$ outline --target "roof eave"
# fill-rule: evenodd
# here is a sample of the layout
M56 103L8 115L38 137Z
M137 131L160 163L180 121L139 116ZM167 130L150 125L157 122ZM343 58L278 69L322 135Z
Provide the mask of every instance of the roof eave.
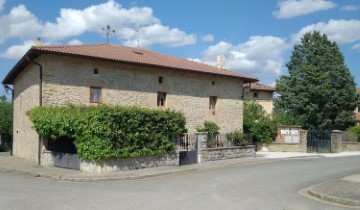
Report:
M3 80L2 83L4 85L13 85L13 83L18 74L20 74L24 68L26 68L33 59L37 57L37 54L35 54L33 49L30 49L15 65L6 76Z

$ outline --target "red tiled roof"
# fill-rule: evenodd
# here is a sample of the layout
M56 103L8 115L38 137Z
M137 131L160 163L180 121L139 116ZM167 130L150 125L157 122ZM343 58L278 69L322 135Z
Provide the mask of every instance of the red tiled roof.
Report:
M120 46L109 44L94 44L92 45L80 45L58 46L44 46L32 47L26 54L33 53L37 56L41 54L60 54L65 55L99 59L120 62L158 67L170 68L171 69L186 71L203 73L240 78L247 82L253 82L258 81L256 78L231 71L220 69L216 67L205 64L192 61L186 59L180 58L143 49ZM3 81L4 85L15 78L17 74L12 75L14 68L23 67L23 65L19 65L20 61L13 69Z
M360 88L358 88L357 90L356 88L356 93L360 94Z
M261 84L257 82L254 83L251 83L250 86L250 90L256 90L271 91L273 92L277 90L274 87L266 85ZM248 84L243 85L247 87L250 85Z

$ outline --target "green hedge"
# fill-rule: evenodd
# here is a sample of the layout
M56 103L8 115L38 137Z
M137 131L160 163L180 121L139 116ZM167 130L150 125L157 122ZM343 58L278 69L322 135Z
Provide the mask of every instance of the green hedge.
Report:
M187 132L185 127L186 121L185 117L181 113L170 110L166 110L162 111L136 107L109 106L105 105L97 106L70 106L63 107L37 107L26 112L34 124L35 130L42 136L55 140L60 139L60 137L68 137L73 139L79 156L84 159L98 161L114 158L125 158L172 153L175 149L173 142L174 138Z

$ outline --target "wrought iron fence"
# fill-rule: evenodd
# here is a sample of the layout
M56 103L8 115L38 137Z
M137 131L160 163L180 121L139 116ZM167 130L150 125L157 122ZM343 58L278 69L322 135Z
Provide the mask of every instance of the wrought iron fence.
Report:
M185 134L185 135L180 137L180 143L179 141L180 146L179 150L182 151L187 151L196 150L196 135L194 134Z

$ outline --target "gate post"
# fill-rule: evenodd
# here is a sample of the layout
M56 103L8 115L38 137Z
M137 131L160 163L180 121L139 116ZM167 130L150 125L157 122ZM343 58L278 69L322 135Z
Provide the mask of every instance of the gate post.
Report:
M331 152L335 153L342 152L342 131L338 130L334 130L332 131L331 132Z
M199 133L195 133L196 137L197 153L197 163L201 163L202 161L202 157L205 152L204 150L207 148L207 139L208 133L206 132L197 132Z
M308 132L309 131L305 130L300 129L300 142L302 150L302 152L306 153L308 152L307 145L308 147L307 142L307 138Z
M175 138L174 142L175 146L175 150L177 161L179 164L180 166L180 136L179 136Z

